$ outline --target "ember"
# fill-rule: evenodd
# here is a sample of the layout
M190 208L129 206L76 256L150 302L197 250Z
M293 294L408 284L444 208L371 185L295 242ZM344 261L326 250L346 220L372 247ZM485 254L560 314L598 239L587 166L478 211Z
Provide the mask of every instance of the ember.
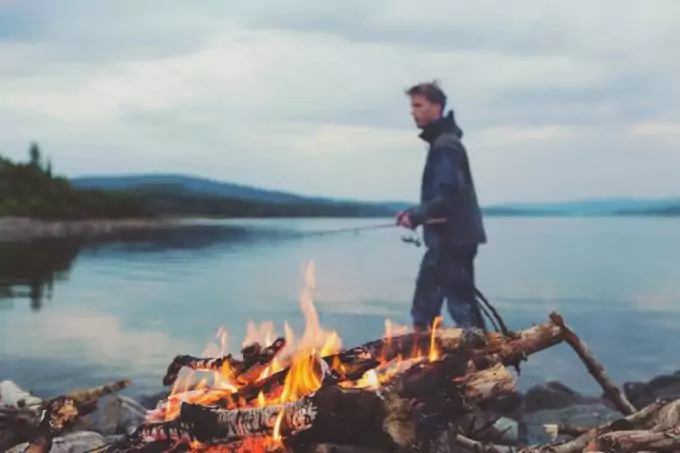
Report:
M483 408L503 396L515 393L515 377L507 367L516 366L530 355L564 341L574 348L613 403L628 418L591 430L577 430L573 441L549 447L529 447L526 452L557 451L568 452L622 445L632 449L643 444L647 450L679 448L677 402L659 402L638 412L605 374L604 369L558 313L551 314L550 321L522 331L503 334L443 327L439 318L429 333L414 333L386 321L384 337L356 347L343 348L338 333L321 328L310 294L314 286L314 269L311 263L306 272L306 283L300 301L306 321L304 334L297 340L286 323L283 337L275 335L273 323L250 324L239 358L227 353L225 330L218 332L220 346L206 351L207 359L183 355L173 358L162 381L172 389L167 397L145 415L143 423L132 433L102 449L110 453L139 451L252 452L306 451L321 444L379 449L383 451L427 451L433 441L448 432L452 444L473 451L513 451L510 447L494 445L490 419L482 431L464 425L471 415L486 414ZM127 380L108 386L47 401L35 400L12 421L18 436L11 445L27 440L29 451L48 452L53 438L95 407L98 396L126 387ZM3 431L0 416L0 446Z

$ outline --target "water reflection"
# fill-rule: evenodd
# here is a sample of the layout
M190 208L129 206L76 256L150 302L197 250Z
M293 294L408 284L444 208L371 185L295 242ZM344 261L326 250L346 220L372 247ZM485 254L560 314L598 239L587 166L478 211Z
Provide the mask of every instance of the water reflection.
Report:
M77 239L63 239L59 240L43 240L26 243L0 243L0 304L2 299L29 299L31 309L35 311L41 308L44 300L51 298L55 281L66 279L75 259L81 249L82 241Z
M41 309L45 301L52 299L55 282L67 280L71 269L78 255L82 253L92 253L123 254L131 252L150 252L180 250L188 250L201 251L218 246L222 247L248 243L277 236L275 230L271 228L238 225L187 224L183 225L153 230L120 232L105 237L44 239L19 243L0 243L0 306L12 300L28 299L32 310L37 311Z

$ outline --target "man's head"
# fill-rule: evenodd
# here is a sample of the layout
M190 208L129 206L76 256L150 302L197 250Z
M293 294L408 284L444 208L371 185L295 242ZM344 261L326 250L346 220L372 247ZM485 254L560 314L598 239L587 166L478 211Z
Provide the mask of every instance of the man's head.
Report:
M447 97L436 81L432 82L422 83L413 86L406 90L406 94L411 98L411 113L417 126L422 128L435 121L441 118L446 105Z

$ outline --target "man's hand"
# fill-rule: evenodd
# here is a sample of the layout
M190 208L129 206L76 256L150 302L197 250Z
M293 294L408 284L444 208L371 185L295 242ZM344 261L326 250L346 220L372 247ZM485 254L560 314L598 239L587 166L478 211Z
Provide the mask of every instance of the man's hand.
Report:
M414 229L410 216L411 216L411 214L409 210L405 210L397 213L396 218L397 225L400 226L404 227L408 229Z

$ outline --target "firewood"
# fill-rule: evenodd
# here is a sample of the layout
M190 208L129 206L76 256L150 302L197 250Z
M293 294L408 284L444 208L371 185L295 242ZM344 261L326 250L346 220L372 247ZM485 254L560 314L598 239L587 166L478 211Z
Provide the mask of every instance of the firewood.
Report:
M511 446L500 445L480 442L459 434L451 436L450 444L454 444L462 447L467 450L477 453L513 453L517 451L517 449Z
M51 447L51 439L59 434L65 429L73 425L80 418L92 413L97 407L97 399L125 388L132 383L128 380L121 380L97 387L83 390L77 390L58 397L42 400L34 397L31 404L22 409L11 407L0 407L0 451L4 451L15 445L29 441L29 451L48 451Z
M605 394L615 405L618 410L625 415L634 414L637 410L627 399L623 393L613 382L606 373L603 366L593 355L588 347L564 321L561 315L554 312L550 314L550 318L561 330L565 340L575 351L586 366L589 372L603 389Z
M482 334L458 328L446 327L438 329L434 332L412 333L377 340L324 357L323 360L333 369L337 369L339 363L345 367L345 379L354 380L380 361L386 361L401 357L408 357L416 351L426 354L432 345L443 353L450 353L461 350L472 350L476 369L486 369L498 363L512 365L530 355L560 343L563 339L561 330L553 322L547 322L516 333L510 338L497 338L491 335L485 338ZM217 405L227 408L250 403L261 393L267 394L283 384L288 372L288 367L261 380L252 383L230 396L220 400Z
M664 407L669 402L665 401L656 401L639 411L624 418L616 420L590 430L586 433L572 440L554 445L529 447L521 450L521 453L574 453L583 451L591 441L602 435L619 430L631 430L641 426L648 426L649 423L654 421Z
M230 354L222 357L214 358L200 358L187 355L180 355L176 356L168 367L166 374L163 379L163 385L167 386L173 384L176 380L181 369L186 367L193 370L212 371L221 371L226 368L235 378L242 377L242 382L247 383L258 377L264 369L261 365L268 365L280 351L285 347L286 343L285 339L281 337L275 340L271 345L263 347L258 343L250 344L242 350L243 361L233 358Z
M38 426L34 436L30 441L24 453L48 453L52 447L52 440L67 428L75 423L79 415L75 401L68 397L60 397L51 400L45 407L45 412Z
M120 391L130 386L132 382L126 379L105 384L101 386L88 389L73 391L64 396L73 400L73 401L81 417L87 415L97 409L97 403L100 398ZM52 400L47 400L48 406ZM54 398L59 400L60 397Z
M484 369L496 363L501 363L507 365L515 365L529 356L563 342L563 334L560 328L552 322L546 322L521 331L516 333L514 338L504 338L487 348L476 348L474 351L474 361L478 369Z
M618 431L604 434L596 438L589 442L584 451L612 451L621 452L644 451L676 451L680 450L680 426L665 431L657 432L645 430Z
M258 408L230 409L184 403L176 420L141 428L133 438L140 439L151 437L161 440L169 437L179 441L223 445L255 437L273 437L278 423L277 433L299 448L319 443L347 444L386 449L412 449L422 440L419 432L433 414L444 411L448 418L459 416L470 410L470 405L515 390L515 378L500 364L488 370L465 376L468 356L444 356L440 362L428 363L411 369L398 378L392 385L375 390L359 389L343 389L335 385L325 385L315 392L290 403Z

